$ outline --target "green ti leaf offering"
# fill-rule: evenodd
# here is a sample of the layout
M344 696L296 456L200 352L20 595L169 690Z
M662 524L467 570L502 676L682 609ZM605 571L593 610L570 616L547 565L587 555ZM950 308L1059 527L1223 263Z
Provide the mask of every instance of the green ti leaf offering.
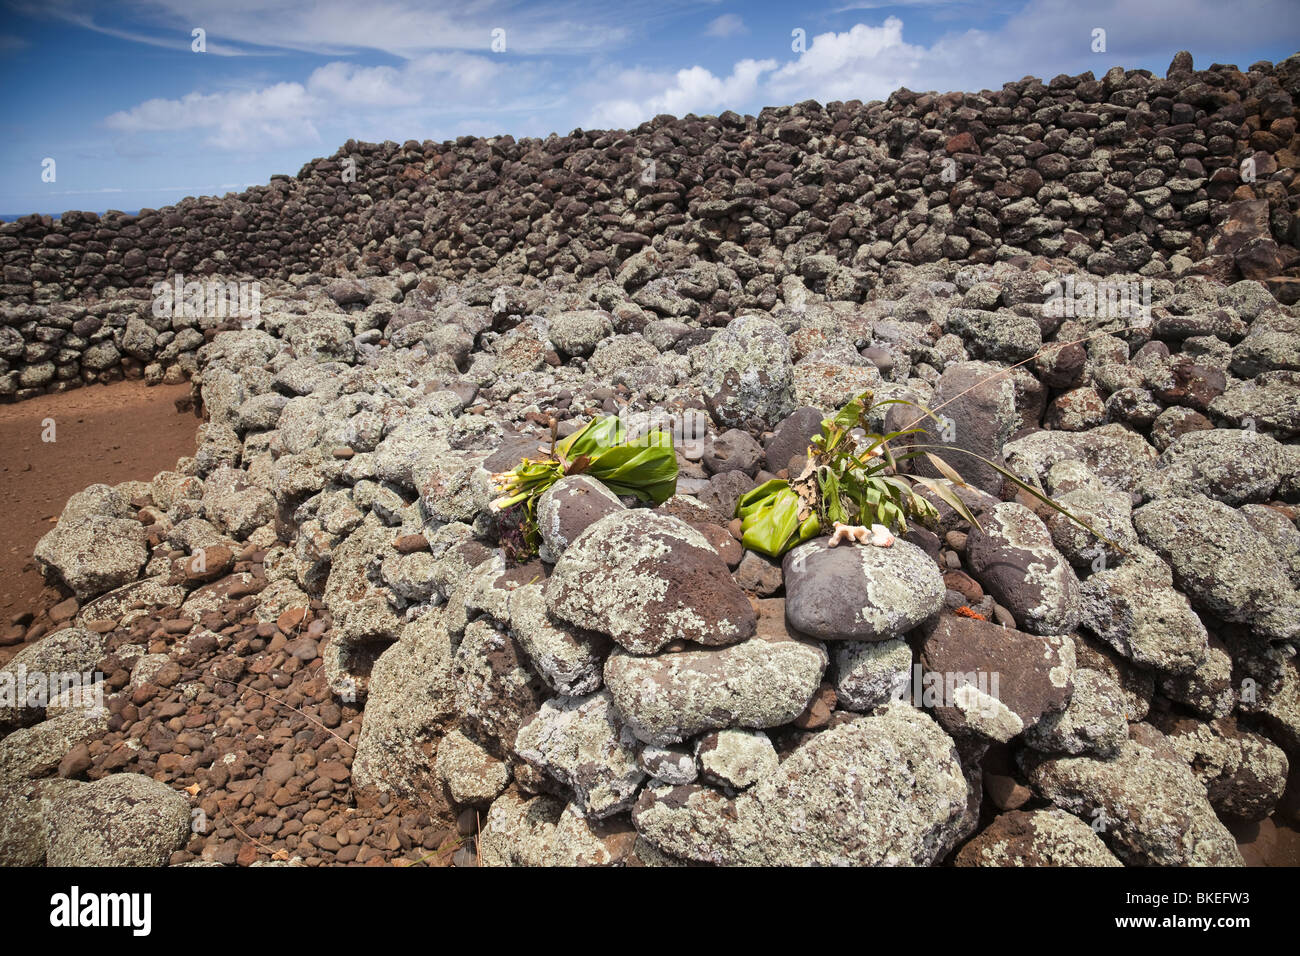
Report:
M626 425L618 416L606 416L592 421L567 438L553 443L545 458L523 460L514 470L492 476L501 495L491 503L493 510L503 513L517 508L524 554L534 554L540 541L535 508L542 494L563 477L584 473L598 480L618 496L631 495L644 502L659 504L675 494L678 470L672 434L665 429L656 429L629 441Z
M747 548L775 557L820 534L829 533L834 525L868 528L879 525L888 532L906 533L908 518L929 522L938 517L938 508L915 489L924 488L976 528L979 523L955 490L967 485L958 472L930 449L969 454L990 465L1014 485L1118 548L1076 516L998 464L958 447L918 443L910 436L925 435L924 429L911 426L884 434L871 430L872 411L886 405L899 404L915 408L921 413L912 426L929 417L939 421L934 412L919 403L897 398L876 402L868 390L855 397L834 415L822 420L822 429L808 448L808 464L797 478L770 480L740 497L736 512L742 523L742 544ZM900 474L900 463L923 456L943 478ZM897 440L906 451L896 455L890 445Z

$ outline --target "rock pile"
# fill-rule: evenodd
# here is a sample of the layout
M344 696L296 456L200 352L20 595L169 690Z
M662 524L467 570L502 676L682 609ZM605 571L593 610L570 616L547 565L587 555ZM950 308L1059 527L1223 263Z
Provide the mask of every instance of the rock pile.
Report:
M860 301L884 265L955 261L986 264L1019 253L1067 258L1096 276L1125 272L1176 278L1188 272L1263 281L1284 303L1300 299L1296 167L1300 58L1197 70L1180 54L1163 80L1145 69L1022 80L977 93L894 92L886 101L801 104L709 119L661 116L631 131L583 131L540 139L462 137L453 142L347 143L334 155L242 193L196 199L136 214L71 212L1 224L0 396L18 396L128 375L187 375L209 324L189 316L154 316L146 293L158 280L404 274L458 280L485 274L636 279L633 303L663 318L722 325L745 309L768 310L784 298L785 273L838 301ZM690 269L664 270L644 260L665 239L689 245L698 259ZM112 289L132 289L145 298L68 303L64 300ZM343 306L365 306L377 293L344 283L337 294ZM562 352L585 334L577 317L573 330L556 330ZM596 300L608 310L612 288Z
M1275 837L1300 824L1300 672L1300 308L1291 302L1294 57L1277 67L1029 80L977 97L895 94L888 104L797 107L711 122L657 120L633 134L580 134L543 143L462 140L417 176L413 145L381 155L403 189L330 220L338 231L317 245L302 202L283 202L284 259L263 261L262 313L241 327L209 323L185 359L203 422L193 455L147 482L92 486L71 499L35 557L67 595L61 627L0 668L0 687L32 674L92 674L90 697L12 695L0 709L0 860L6 862L579 865L773 864L1236 865L1268 854L1233 838L1253 825ZM950 446L979 528L943 504L932 527L913 526L889 548L811 540L777 562L741 547L735 502L759 482L798 473L821 418L862 389L943 408L931 439ZM678 494L650 508L579 475L559 482L538 506L542 549L524 564L506 559L490 478L601 413L620 413L634 431L665 415L701 415L707 432L678 444ZM1087 287L1104 274L1114 284L1148 283L1150 315L1053 309L1051 284ZM104 294L9 308L126 313L145 302L136 291L108 292L122 271L82 276ZM1107 533L1101 542L959 452L996 460ZM1247 146L1280 162L1246 197L1216 193ZM1221 239L1235 202L1271 203L1265 232L1227 252ZM640 143L659 159L660 191L623 196ZM191 236L251 270L254 245L222 244L220 219ZM1283 265L1260 279L1239 276L1269 242ZM320 187L322 164L257 196ZM904 406L883 406L881 429L908 424ZM941 189L943 157L968 171Z

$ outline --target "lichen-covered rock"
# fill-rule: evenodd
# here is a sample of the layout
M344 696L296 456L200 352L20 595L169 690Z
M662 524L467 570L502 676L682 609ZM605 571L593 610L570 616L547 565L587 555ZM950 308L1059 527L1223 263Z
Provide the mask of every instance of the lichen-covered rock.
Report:
M1252 428L1258 431L1268 431L1281 440L1293 439L1300 434L1300 371L1290 370L1265 371L1251 380L1234 382L1209 404L1209 413L1216 419L1237 428Z
M1282 445L1270 436L1247 429L1217 429L1189 432L1178 437L1161 453L1155 472L1143 482L1140 489L1147 498L1170 498L1201 494L1232 505L1269 500L1284 477L1295 473L1300 463L1295 449Z
M1054 866L1115 867L1123 866L1087 824L1064 810L1054 809L1028 811L1015 810L1000 815L958 852L953 864L960 867L1050 867Z
M1281 509L1260 505L1248 504L1239 508L1239 513L1258 531L1267 538L1278 560L1296 587L1300 589L1300 529Z
M55 527L40 538L33 553L38 566L44 574L65 584L74 591L79 600L84 601L134 580L150 556L145 544L145 531L138 521L106 514L68 515L66 511Z
M513 745L520 726L538 710L547 696L544 684L536 674L519 644L506 632L492 625L487 619L480 618L468 623L453 659L453 679L455 687L455 709L468 728L472 729L481 741L503 753Z
M711 788L696 786L647 788L632 815L640 835L665 852L686 859L728 865L804 866L811 865L928 865L943 857L959 838L967 807L968 786L952 742L927 715L907 704L895 703L878 715L857 718L811 737L788 756L777 769L733 801Z
M509 601L510 634L518 641L539 675L551 689L563 695L580 696L598 690L603 683L603 664L613 644L606 635L568 625L549 616L547 612L544 585L540 583L529 583L510 592Z
M1116 422L1079 432L1039 431L1009 442L1003 447L1007 468L1029 484L1041 489L1051 467L1060 461L1079 460L1110 489L1133 493L1154 469L1158 454L1142 435Z
M881 642L840 642L832 646L835 677L835 689L839 705L851 711L866 712L885 704L891 699L904 697L911 691L913 682L913 661L911 647L901 639Z
M598 310L578 310L558 313L549 319L549 334L551 341L561 352L573 356L589 356L602 340L613 335L614 329L609 314Z
M106 636L80 627L68 627L54 632L23 648L0 671L0 727L10 724L27 723L40 719L51 696L66 685L89 685L91 673L105 654Z
M74 747L101 735L107 727L109 716L105 707L73 708L29 727L16 729L0 740L0 793L17 781L39 779L53 774L66 754Z
M1130 865L1177 866L1240 866L1243 860L1230 833L1216 817L1202 786L1184 761L1154 728L1147 727L1146 744L1136 739L1126 740L1114 756L1103 760L1088 756L1042 757L1029 750L1022 753L1022 766L1032 787L1055 804L1094 824L1110 850Z
M247 473L229 468L219 468L208 477L203 486L203 505L206 513L216 526L242 541L257 528L271 520L275 513L275 499L269 491L247 481Z
M637 763L637 742L635 736L624 726L608 690L583 697L562 697L549 700L520 728L513 747L519 757L541 770L573 793L573 802L587 817L603 819L630 808L644 776Z
M86 785L80 781L57 778L34 780L4 780L0 800L0 867L41 866L45 861L48 843L48 822L47 815L52 801L59 793Z
M769 737L761 731L727 729L703 735L696 741L695 754L701 776L707 783L737 790L748 788L777 769L779 761L776 751Z
M560 479L539 498L537 504L537 523L542 539L539 553L543 560L554 563L571 543L589 526L610 513L624 510L623 504L604 484L586 475L577 475Z
M884 383L879 370L870 364L851 348L839 350L821 350L800 360L793 368L793 396L796 406L838 408L848 397L879 389Z
M1108 645L1081 630L1073 635L1077 667L1098 671L1108 677L1122 690L1125 716L1129 722L1144 720L1148 715L1155 690L1155 678L1152 672L1135 665Z
M548 794L527 798L513 787L494 800L487 814L477 841L480 866L522 866L537 867L550 865L556 842L556 829L564 810L564 803Z
M380 583L378 571L384 555L391 551L392 533L381 526L364 525L353 532L331 552L331 563L322 598L333 619L332 640L348 646L378 644L382 647L397 639L403 625L395 610L392 592Z
M1044 420L1044 425L1054 430L1074 432L1079 432L1105 424L1107 419L1107 411L1105 403L1096 389L1089 387L1081 387L1062 393L1052 400L1048 407Z
M1233 661L1223 642L1211 634L1205 655L1193 670L1183 674L1160 674L1157 681L1160 692L1170 699L1183 704L1207 719L1223 717L1231 713L1237 702L1237 693L1233 678Z
M1234 718L1227 717L1208 722L1172 718L1163 727L1170 746L1186 760L1193 774L1205 785L1210 802L1218 813L1225 817L1251 822L1262 820L1273 812L1286 787L1290 764L1284 751L1262 735L1240 728Z
M1004 743L1038 724L1047 715L1064 710L1071 697L1075 664L1073 644L1068 637L1034 635L969 618L943 614L927 634L920 648L920 663L924 670L923 692L938 700L923 699L941 725L953 735L973 735Z
M1239 683L1238 706L1241 712L1258 719L1265 730L1289 752L1300 752L1300 657L1292 645L1284 643L1269 643L1255 634L1245 639L1236 635L1230 648L1233 656L1234 678Z
M440 522L472 522L481 514L486 512L496 493L490 474L482 465L486 455L476 451L447 451L427 460L416 463L412 468L413 482L420 493L421 504L433 519Z
M585 816L572 802L565 808L556 824L553 847L549 861L550 866L575 867L579 866L605 867L626 865L634 855L638 834L626 815L604 820L593 820Z
M354 787L372 786L381 791L419 800L436 792L431 751L442 728L454 717L455 689L451 676L452 652L450 638L438 612L432 611L404 627L401 639L383 652L375 662L370 675L365 717L351 768Z
M190 834L190 804L185 797L166 785L138 774L121 773L108 776L87 785L62 791L53 796L47 820L48 832L47 863L52 866L163 866Z
M967 543L966 556L971 572L997 602L1012 613L1020 628L1034 634L1059 634L1071 631L1079 619L1079 582L1070 566L1056 549L1051 536L1041 520L1024 505L1004 501L980 516L981 527L972 529Z
M760 614L756 634L742 643L718 649L683 650L646 657L616 649L605 664L604 678L619 712L637 737L648 744L668 745L703 732L733 727L770 728L789 722L801 714L818 688L829 659L821 644L792 637L784 625L784 601L771 599L759 602Z
M940 610L946 587L936 564L922 549L909 542L897 539L890 548L847 543L830 548L827 537L802 544L785 555L783 566L786 591L786 612L789 625L800 633L820 640L887 641L900 637Z
M1005 309L994 311L969 308L955 308L948 311L946 330L958 335L965 341L970 352L976 358L1013 364L1032 358L1043 346L1042 330L1033 318Z
M1103 756L1115 753L1128 735L1126 701L1123 689L1110 677L1103 672L1079 667L1074 672L1073 691L1065 710L1045 716L1024 735L1027 746L1043 752L1073 754L1091 753Z
M711 338L707 346L699 346L691 352L692 364L698 375L705 402L714 418L726 427L750 427L757 424L773 427L796 408L793 389L793 370L789 341L776 323L765 316L747 315L738 317Z
M1160 557L1144 548L1138 548L1118 567L1105 568L1090 575L1080 586L1081 624L1134 663L1172 674L1190 674L1199 666L1208 649L1208 633L1186 597L1174 588L1172 572Z
M743 591L736 585L725 563L702 535L684 521L643 510L624 510L607 515L590 526L561 556L547 585L548 610L552 615L575 626L605 634L633 653L653 653L673 640L687 640L710 646L731 644L749 637L754 631L754 614Z
M683 746L658 746L650 744L643 744L638 753L638 764L644 772L658 783L681 785L694 782L698 776L698 768L696 759L691 750Z
M1284 640L1300 636L1300 596L1277 561L1269 542L1238 512L1222 502L1199 496L1158 499L1135 511L1133 521L1143 544L1157 552L1172 566L1174 584L1196 605L1228 621L1247 623L1266 638Z
M1118 563L1124 553L1137 545L1137 537L1132 525L1132 504L1128 494L1109 490L1078 463L1067 463L1078 465L1076 481L1063 481L1063 472L1069 471L1058 464L1049 474L1047 483L1055 501L1078 521L1054 510L1048 517L1046 523L1055 547L1076 568L1090 567L1095 570Z
M436 773L454 803L458 805L480 806L488 804L500 794L510 782L511 774L506 762L498 759L477 742L457 729L452 729L437 742Z

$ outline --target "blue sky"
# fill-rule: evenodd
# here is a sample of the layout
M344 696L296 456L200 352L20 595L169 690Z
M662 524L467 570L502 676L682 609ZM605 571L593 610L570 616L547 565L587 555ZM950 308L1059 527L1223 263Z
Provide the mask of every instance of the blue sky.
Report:
M218 195L297 170L311 158L331 154L347 140L442 140L465 134L535 136L581 128L629 127L660 113L756 112L764 106L796 102L883 98L900 85L919 90L977 90L1024 77L1141 66L1162 75L1175 51L1189 48L1198 66L1283 59L1300 48L1300 3L1295 0L1032 0L785 3L667 0L621 4L602 0L421 2L417 0L118 0L108 3L61 0L0 0L0 85L7 95L0 130L0 213L156 208L188 195ZM1106 52L1091 50L1094 28L1106 30ZM42 182L42 161L55 159L55 181ZM206 53L192 51L195 28L205 30ZM491 48L495 30L504 31L504 51Z

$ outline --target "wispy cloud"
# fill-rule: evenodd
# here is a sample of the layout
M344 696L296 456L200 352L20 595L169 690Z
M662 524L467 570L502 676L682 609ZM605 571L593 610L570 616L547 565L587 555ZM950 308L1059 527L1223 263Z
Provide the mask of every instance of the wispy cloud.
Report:
M176 49L189 49L191 30L197 26L207 31L207 51L233 56L275 50L338 56L361 50L373 50L409 59L431 50L490 51L495 29L505 30L506 51L528 55L601 51L624 41L639 18L635 11L589 0L563 0L557 3L531 4L516 0L449 0L433 4L412 0L286 0L272 4L253 0L131 0L111 5L112 15L126 26L109 25L78 0L22 0L21 11L32 17L46 16L122 39Z
M317 68L302 82L278 82L266 86L207 93L195 91L178 98L156 98L108 115L102 125L129 138L194 130L206 132L206 145L236 151L265 150L294 145L322 143L321 125L346 122L372 129L383 129L383 121L408 128L437 115L478 111L487 112L552 108L562 101L549 98L541 66L529 60L508 65L497 57L456 52L435 52L407 61L398 67L361 65L337 60ZM129 142L118 148L125 150L139 148Z
M740 15L728 13L717 17L708 24L704 35L721 38L728 38L748 34L749 30Z

